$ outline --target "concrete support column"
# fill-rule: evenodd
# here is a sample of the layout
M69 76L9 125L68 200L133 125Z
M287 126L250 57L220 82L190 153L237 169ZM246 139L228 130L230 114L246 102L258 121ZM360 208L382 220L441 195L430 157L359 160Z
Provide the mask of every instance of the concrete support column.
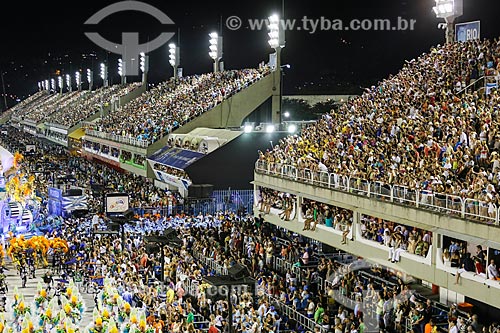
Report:
M357 212L358 211L353 211L353 220L351 228L352 228L351 233L353 238L356 239L357 235L358 237L358 230L362 230L359 227L359 225L361 217L361 213ZM359 234L360 238L361 236L361 234Z
M431 263L434 267L435 266L438 259L437 256L439 252L438 249L442 247L442 235L436 232L433 232L432 235L432 242Z
M276 67L272 73L273 78L272 97L272 120L271 118L273 124L278 124L281 122L282 104L282 79L281 56L281 48L278 47L276 50Z
M296 199L296 216L295 221L300 222L304 222L304 220L302 216L302 207L303 197L299 196L297 196Z

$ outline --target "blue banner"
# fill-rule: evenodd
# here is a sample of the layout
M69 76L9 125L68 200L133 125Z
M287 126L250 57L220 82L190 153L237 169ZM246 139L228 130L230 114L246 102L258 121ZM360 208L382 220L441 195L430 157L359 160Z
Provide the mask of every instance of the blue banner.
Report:
M61 189L49 187L48 190L48 192L49 198L58 200L62 200L62 191Z
M197 152L181 149L180 148L164 147L158 151L153 154L149 159L155 162L172 167L183 170L190 165L205 156L204 154Z
M62 201L62 205L63 211L69 213L75 210L88 210L87 197L86 195L82 195L80 196L71 196L63 197Z
M459 42L464 42L474 40L479 40L480 38L480 21L472 21L474 22L469 22L457 24L455 25L456 41Z

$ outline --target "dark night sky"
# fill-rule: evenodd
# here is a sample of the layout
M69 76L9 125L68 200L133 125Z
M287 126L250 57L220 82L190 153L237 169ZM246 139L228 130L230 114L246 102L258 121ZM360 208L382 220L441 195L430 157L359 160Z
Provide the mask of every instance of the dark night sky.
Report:
M435 0L367 0L349 1L285 0L285 18L301 19L304 15L310 18L350 19L379 18L397 20L398 16L417 20L415 31L357 32L323 31L310 34L305 31L289 31L286 36L287 44L283 52L283 62L292 65L286 76L285 93L343 93L348 85L357 87L375 83L398 70L406 58L410 59L428 50L430 46L443 43L444 32L436 27L439 21L431 10ZM79 69L94 68L96 82L101 82L97 79L98 63L109 58L111 78L117 83L116 64L118 55L109 55L89 41L83 34L87 29L83 23L93 14L113 1L71 1L63 8L60 3L41 1L36 2L10 1L8 7L1 5L0 32L0 68L5 73L5 80L8 95L23 97L36 90L36 83L59 69L72 75ZM226 1L158 1L146 0L150 4L167 14L176 24L175 31L180 28L181 64L186 75L211 71L212 63L208 55L208 33L219 28L219 22L232 15L240 16L244 21L250 18L265 18L281 9L281 0ZM245 27L234 32L223 28L224 44L224 59L226 68L254 67L261 61L267 59L272 50L267 45L267 30L253 31ZM165 29L155 19L144 14L128 12L109 16L96 30L109 39L119 42L122 31L137 31L141 33L141 42L154 38ZM500 28L496 20L500 7L499 0L464 0L465 14L458 21L481 20L482 36L491 38L500 35ZM166 45L150 54L150 81L156 82L164 80L173 74L168 64L168 49ZM97 59L83 59L82 54L96 53Z

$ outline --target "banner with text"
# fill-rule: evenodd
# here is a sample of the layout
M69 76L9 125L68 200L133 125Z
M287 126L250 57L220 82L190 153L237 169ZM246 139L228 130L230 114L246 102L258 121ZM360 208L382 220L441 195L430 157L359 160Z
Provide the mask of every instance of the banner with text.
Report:
M461 23L455 25L456 41L459 42L464 42L474 40L479 40L480 38L480 21L475 21L471 22Z

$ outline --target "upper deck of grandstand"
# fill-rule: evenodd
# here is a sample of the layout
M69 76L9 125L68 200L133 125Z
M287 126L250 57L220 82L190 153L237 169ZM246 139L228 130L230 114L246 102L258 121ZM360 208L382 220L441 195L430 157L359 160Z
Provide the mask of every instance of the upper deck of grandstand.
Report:
M267 75L271 71L265 66L258 69L231 70L217 73L210 73L180 78L178 81L170 80L160 84L125 106L101 119L94 124L87 124L88 129L109 134L114 136L138 140L149 143L153 143L164 137L177 128L216 106L226 99Z
M103 87L93 91L81 91L69 92L61 95L59 94L49 95L45 93L41 95L42 97L36 98L29 102L23 102L23 106L17 107L13 112L14 118L22 118L36 123L47 122L58 124L67 127L71 127L95 113L99 110L99 106L109 104L113 98L118 98L127 94L141 85L141 83L134 83L126 86L116 85L109 87Z
M499 198L500 160L498 153L500 146L499 117L500 97L495 89L486 95L480 91L466 92L463 88L480 77L498 75L500 68L500 39L449 44L432 48L430 52L406 63L401 71L367 90L362 96L352 99L297 135L284 139L270 151L260 154L260 162L279 166L288 165L299 170L351 177L363 182L377 182L388 186L399 185L413 191L419 191L431 196L457 195L457 200L473 199L471 209L484 210L484 218L496 216Z
M111 102L113 98L119 98L128 94L142 85L139 81L128 85L116 85L109 87L103 87L92 92L88 92L79 99L73 103L64 107L60 108L45 119L49 122L57 124L67 127L71 127L84 120L93 114L99 111L100 105L107 104Z
M14 113L24 108L29 107L30 104L35 103L40 100L44 98L48 98L49 94L45 91L39 91L34 94L20 102L14 106L2 113L2 117L10 116Z

